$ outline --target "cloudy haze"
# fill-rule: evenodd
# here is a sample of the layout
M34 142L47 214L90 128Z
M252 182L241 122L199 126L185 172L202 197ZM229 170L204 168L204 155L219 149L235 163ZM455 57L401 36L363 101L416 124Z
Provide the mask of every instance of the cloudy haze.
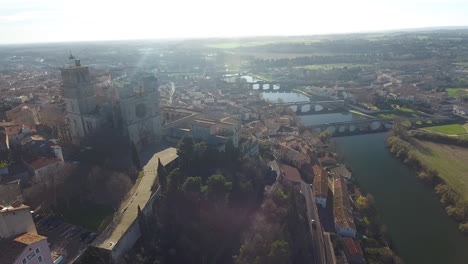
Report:
M330 0L326 1L302 0L275 1L241 0L231 1L209 0L187 1L183 0L161 1L146 1L140 0L124 1L92 0L71 1L45 0L41 1L25 0L0 0L0 43L48 42L86 40L142 39L211 37L249 36L256 35L297 35L354 32L409 28L444 26L468 26L468 18L465 13L468 8L468 1L450 0L405 0L381 1L364 0L348 1Z

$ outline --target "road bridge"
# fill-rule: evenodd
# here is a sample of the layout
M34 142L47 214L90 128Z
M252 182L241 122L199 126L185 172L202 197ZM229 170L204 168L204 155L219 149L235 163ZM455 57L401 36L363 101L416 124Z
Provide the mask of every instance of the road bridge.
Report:
M329 107L330 108L335 109L344 107L346 101L342 100L327 100L325 101L308 101L290 102L286 103L282 102L275 103L273 102L274 105L278 106L282 106L289 107L298 114L307 114L314 113L327 112ZM319 106L318 108L316 107Z
M451 121L455 121L455 119L448 117L436 117L434 118L420 118L398 119L376 119L378 118L369 119L355 120L343 122L338 122L328 123L313 125L306 125L300 126L301 131L307 130L319 133L323 131L328 130L331 134L336 136L339 135L370 133L382 131L386 131L392 128L395 121L401 122L402 121L411 123L412 126L417 126L419 121L422 124L428 124L429 120L431 125L443 122Z

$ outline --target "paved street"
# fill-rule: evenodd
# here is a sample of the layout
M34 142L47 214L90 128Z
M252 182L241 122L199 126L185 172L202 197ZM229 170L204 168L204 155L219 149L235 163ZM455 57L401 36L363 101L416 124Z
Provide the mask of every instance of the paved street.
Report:
M307 212L308 218L313 244L315 254L314 255L314 263L333 263L333 254L329 246L325 247L325 240L323 234L323 229L320 221L314 196L311 189L309 185L303 182L302 181L301 186L302 192L306 200L307 208ZM312 223L312 219L316 220L315 221L315 228Z

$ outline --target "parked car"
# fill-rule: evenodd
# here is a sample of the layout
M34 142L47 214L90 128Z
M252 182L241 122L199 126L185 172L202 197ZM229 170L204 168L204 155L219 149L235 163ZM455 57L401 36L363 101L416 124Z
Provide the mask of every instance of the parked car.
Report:
M52 230L63 224L65 222L61 219L56 219L54 222L49 225L49 230Z
M39 227L46 226L51 220L52 222L52 218L48 217L46 217L44 218L38 222L37 226Z
M74 227L74 229L68 233L66 237L69 238L71 238L75 236L83 230L83 228L81 227Z
M42 219L45 217L43 215L35 214L37 215L33 216L33 219L35 223L37 223Z
M67 237L68 234L73 231L76 227L71 227L69 228L60 234L62 236Z
M87 238L86 237L90 235L92 233L88 231L86 232L85 232L81 234L80 235L80 240L83 241Z
M96 233L92 233L88 235L84 241L87 245L88 244L95 240L97 236L97 234Z

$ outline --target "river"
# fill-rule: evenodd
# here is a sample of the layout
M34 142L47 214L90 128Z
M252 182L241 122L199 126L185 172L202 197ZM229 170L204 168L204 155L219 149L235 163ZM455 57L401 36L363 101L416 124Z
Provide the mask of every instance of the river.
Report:
M370 134L335 138L337 152L345 157L345 162L351 166L355 178L363 190L369 192L374 196L378 210L381 214L383 223L387 226L391 238L398 255L408 264L418 263L431 264L449 264L468 263L468 238L460 234L457 229L458 225L447 216L444 209L434 195L431 188L421 183L416 177L415 173L410 171L398 160L392 157L385 145L386 133Z
M463 236L458 230L458 225L447 216L444 209L435 196L432 189L419 181L414 173L407 169L399 160L395 159L387 149L385 144L387 133L378 133L335 138L337 152L345 157L345 162L351 166L354 176L363 190L371 193L374 197L383 222L387 227L394 246L399 256L408 264L451 264L468 263L468 238ZM308 115L299 116L301 122L306 125L311 125L355 120L365 118L348 112ZM275 102L279 99L284 102L297 102L310 101L304 94L279 92L267 93L263 92L262 97L268 101Z
M367 119L360 115L355 114L348 112L343 112L339 113L316 114L308 115L301 115L297 117L303 125L314 125L337 122L345 122L354 120ZM281 102L285 103L300 102L310 101L310 98L304 94L291 92L262 92L261 97L266 101L276 103ZM302 111L309 111L311 106L306 105L302 107ZM315 105L315 111L320 111L324 108L320 105ZM297 106L291 106L292 111L296 111Z

